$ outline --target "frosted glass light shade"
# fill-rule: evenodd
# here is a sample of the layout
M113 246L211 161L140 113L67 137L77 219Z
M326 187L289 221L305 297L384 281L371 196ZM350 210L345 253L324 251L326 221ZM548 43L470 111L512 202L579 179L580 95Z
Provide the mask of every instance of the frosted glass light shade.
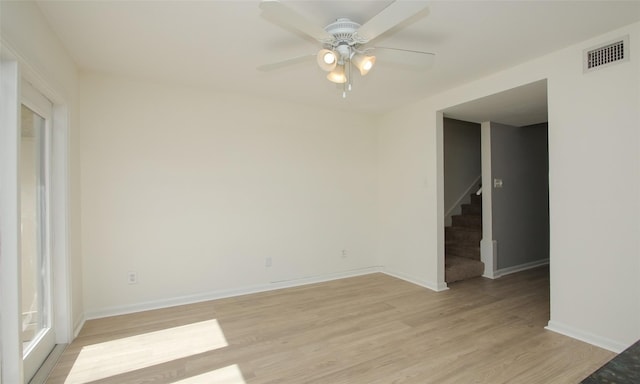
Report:
M360 54L355 54L351 60L352 62L360 72L362 76L366 75L373 67L375 63L375 56L367 56Z
M347 79L346 75L345 74L344 67L345 66L341 65L340 66L336 66L335 69L328 74L327 77L328 80L335 83L340 84L346 83Z
M336 67L338 59L336 53L328 49L323 49L318 52L317 57L317 62L320 68L328 72L334 70Z

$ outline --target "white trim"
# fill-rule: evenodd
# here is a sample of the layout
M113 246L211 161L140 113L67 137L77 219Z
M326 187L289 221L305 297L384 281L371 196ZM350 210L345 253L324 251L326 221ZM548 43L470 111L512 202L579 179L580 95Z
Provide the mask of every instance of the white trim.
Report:
M449 290L446 283L439 284L427 281L402 273L389 271L380 266L371 267L342 272L290 280L276 281L263 285L258 285L235 289L221 290L205 293L151 301L130 305L113 307L92 311L88 311L79 323L75 325L74 336L78 335L86 320L90 320L145 311L220 299L295 287L376 273L382 273L437 292Z
M481 255L481 260L484 264L484 271L482 276L487 278L494 279L500 276L496 275L497 257L497 240L492 240L490 241L483 238L480 243Z
M631 344L622 343L575 328L565 324L550 320L545 328L546 329L572 338L597 346L614 352L619 353L628 348Z
M408 282L431 290L437 292L445 291L449 289L446 282L440 283L440 284L429 281L423 280L413 276L404 273L389 271L391 270L384 269L382 272L385 274Z
M54 279L55 324L58 343L71 343L73 335L71 297L71 277L69 257L69 169L68 157L70 148L70 135L69 100L23 57L5 40L0 38L2 74L0 83L2 87L2 113L0 113L0 144L2 157L0 161L0 186L17 186L17 179L10 184L5 183L11 174L1 174L6 171L10 173L15 171L17 176L17 163L6 160L14 155L18 149L17 143L4 136L7 131L18 132L19 120L12 121L15 116L4 112L9 103L17 103L17 112L22 99L20 83L24 79L53 103L54 142L53 153L54 168L52 175L60 178L59 182L54 182L52 208L59 212L53 223L54 236L52 272L57 275ZM12 286L13 282L20 274L2 264L0 271L1 292L12 292L18 301L18 310L13 311L5 296L0 297L3 317L0 322L2 335L2 376L0 381L23 383L22 342L15 346L12 342L14 337L20 338L20 327L16 328L14 336L12 324L6 321L7 315L15 313L19 318L19 290ZM0 251L5 264L10 255L19 255L19 249L8 243L14 239L13 234L19 227L17 222L13 222L13 215L8 218L4 211L6 202L12 199L3 189L0 194L0 234L3 239ZM13 90L10 83L15 75L17 83L15 88L17 95L10 97ZM11 273L16 276L7 280L3 272ZM19 361L14 363L13 355L19 353ZM2 145L17 147L6 151ZM15 72L9 69L8 65L15 66ZM12 202L14 207L21 206ZM11 290L4 288L11 285ZM10 167L16 168L11 172Z
M549 265L549 258L545 259L539 260L536 261L522 264L496 270L494 274L495 278L502 277L511 274L539 267L545 265Z
M54 281L54 318L57 343L66 344L71 343L73 334L71 278L69 254L69 200L70 178L69 173L70 130L69 101L48 81L4 40L1 40L3 51L16 59L20 68L21 79L25 80L40 93L51 102L53 109L52 121L53 125L53 139L52 146L54 166L51 171L54 182L52 184L52 209L57 211L52 223L54 240L52 246L52 272L55 276Z
M448 210L445 215L445 225L451 225L452 215L461 211L461 205L470 201L470 195L478 191L477 187L479 182L482 180L482 175L479 175L469 186L461 195L453 205Z
M21 55L5 40L0 38L0 44L2 47L2 55L10 60L15 60L19 63L21 79L27 80L36 90L41 93L53 104L67 104L66 98L62 96L62 93L58 92L56 87L51 86L51 82L44 77Z
M84 314L73 326L72 334L74 339L78 336L84 325L86 321Z
M436 113L436 150L437 154L436 159L436 248L436 282L427 282L429 289L433 289L436 291L447 290L447 285L445 278L445 226L444 203L444 115L441 110ZM419 281L415 283L424 286Z
M492 279L497 278L495 273L497 266L497 251L498 253L497 241L493 240L492 203L492 188L485 188L482 194L482 239L480 243L481 259L485 267L484 272L482 276ZM483 186L492 185L491 158L491 122L481 122L481 177Z
M36 145L34 149L36 156L36 167L43 167L36 172L36 179L44 182L44 189L38 191L36 200L39 204L38 217L36 224L41 237L32 239L39 242L38 251L36 256L41 259L41 275L38 282L38 288L44 295L41 306L36 312L42 312L43 319L48 319L41 326L43 332L39 334L37 338L30 342L23 351L24 355L23 372L25 379L30 380L34 377L56 344L56 322L55 294L53 287L53 269L56 264L56 256L53 252L53 240L57 234L56 228L52 226L55 208L52 206L54 190L54 184L58 183L52 176L52 172L58 167L55 161L56 152L64 152L64 146L61 151L54 150L52 143L53 137L56 133L53 124L53 104L37 89L27 80L27 79L21 77L21 103L29 109L34 114L41 117L44 121L44 127L38 127L43 130L35 135L34 141ZM34 122L34 129L39 124ZM20 143L22 151L23 139Z
M51 170L52 183L51 198L52 220L51 224L54 237L51 244L52 260L52 272L55 277L53 283L53 296L56 336L56 342L60 344L70 344L73 339L72 303L70 262L69 258L70 214L70 200L69 196L70 184L69 160L70 144L70 123L69 108L65 105L53 103L53 125L52 146L53 152L52 156L53 166Z
M52 352L48 355L44 363L38 370L34 376L29 382L29 384L42 384L46 383L47 378L55 366L65 349L67 345L65 344L57 344L54 348Z
M302 278L298 279L279 281L275 281L267 284L251 286L234 289L219 290L210 292L159 300L155 300L136 304L112 307L86 312L84 317L88 320L164 308L201 302L250 294L270 291L324 282L346 278L382 272L381 267L372 267ZM84 320L80 326L84 325ZM80 332L79 328L76 332Z
M21 274L20 255L20 236L19 232L20 214L19 210L20 204L18 173L19 149L19 140L20 76L20 64L6 49L2 41L0 64L0 239L0 288L0 351L2 369L0 382L13 383L20 383L24 382L23 371L23 351L21 339L21 304L20 295L21 287L19 278Z

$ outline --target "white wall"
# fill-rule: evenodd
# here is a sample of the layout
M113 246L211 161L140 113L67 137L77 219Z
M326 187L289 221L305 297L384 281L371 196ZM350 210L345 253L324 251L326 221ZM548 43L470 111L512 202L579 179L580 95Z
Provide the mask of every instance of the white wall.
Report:
M388 114L379 132L381 153L379 168L381 233L385 234L379 247L381 263L401 274L410 274L417 279L438 283L443 277L438 264L442 238L436 227L437 217L442 211L437 184L432 182L441 178L440 155L437 145L442 136L437 119L438 112L449 107L542 79L548 79L549 122L551 313L550 328L618 351L640 337L640 240L640 154L640 61L636 58L640 49L640 23L632 25L454 89ZM632 60L587 74L582 73L582 50L630 33Z
M201 90L148 83L98 74L89 74L81 76L82 168L82 205L85 305L89 317L195 300L229 292L242 292L248 289L268 289L275 282L324 277L342 273L356 273L375 265L376 133L372 118L348 113L306 107ZM129 285L126 280L128 271L138 272L139 284ZM265 267L266 258L272 258L272 267Z
M438 154L443 155L442 141L438 147L436 124L437 117L431 112L436 111L425 102L413 105L385 115L380 121L378 163L378 255L380 264L384 266L386 272L424 286L437 290L445 288L443 266L439 266L437 238L441 238L444 243L443 220L438 221L438 186L443 197L443 174L438 176ZM439 134L442 140L442 126Z

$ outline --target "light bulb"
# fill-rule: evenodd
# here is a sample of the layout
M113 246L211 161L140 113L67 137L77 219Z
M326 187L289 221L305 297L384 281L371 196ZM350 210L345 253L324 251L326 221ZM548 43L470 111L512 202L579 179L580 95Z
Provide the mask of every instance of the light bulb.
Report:
M324 63L329 64L333 64L336 60L335 54L332 52L327 52L323 55L323 59Z
M337 64L337 56L335 52L331 50L327 49L321 49L317 55L317 63L320 68L325 71L329 72L334 70Z

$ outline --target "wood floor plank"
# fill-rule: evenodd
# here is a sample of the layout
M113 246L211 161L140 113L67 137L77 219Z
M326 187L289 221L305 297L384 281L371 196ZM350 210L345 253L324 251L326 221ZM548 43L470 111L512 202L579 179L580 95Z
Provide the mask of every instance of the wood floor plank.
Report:
M450 290L437 293L383 274L375 274L286 289L102 319L88 321L77 339L66 349L46 383L53 384L103 383L154 384L212 382L247 384L294 383L365 383L369 384L414 383L577 383L614 356L612 352L545 330L549 317L549 289L548 268L539 268L493 280L479 278L451 284ZM207 348L207 341L200 338L199 326L218 327L220 336L207 327L208 340L218 338L218 344Z

